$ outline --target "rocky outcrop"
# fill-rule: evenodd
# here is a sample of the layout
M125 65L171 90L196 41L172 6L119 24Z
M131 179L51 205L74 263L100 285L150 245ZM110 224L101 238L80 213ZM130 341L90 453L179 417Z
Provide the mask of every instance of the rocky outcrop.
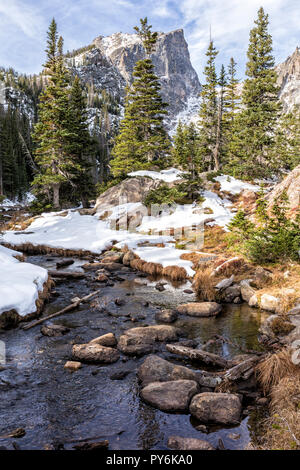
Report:
M290 212L291 217L295 217L298 209L300 205L300 164L294 170L289 173L283 181L277 184L267 197L269 210L273 207L275 200L285 191L287 195L289 200Z
M134 178L128 178L117 185L109 189L104 193L98 197L94 210L97 213L101 214L101 218L105 218L111 216L111 209L116 206L125 203L140 203L150 191L158 188L160 184L160 181L145 177L136 177ZM141 210L143 210L143 215L148 215L146 207L141 205ZM136 208L133 215L136 216L138 211ZM128 218L130 215L127 210L126 217Z
M286 61L277 66L276 69L278 76L278 85L280 88L280 92L279 96L283 104L283 108L286 113L292 110L294 106L300 105L300 50L298 46L293 54L286 59Z
M177 115L183 108L191 96L195 96L200 93L201 88L197 74L191 65L188 47L184 37L183 29L179 29L168 33L159 33L157 43L154 51L151 57L154 63L155 71L159 78L162 86L162 97L169 105L169 111L172 116ZM127 84L130 83L133 69L137 60L144 58L145 54L139 37L135 34L127 34L117 33L107 37L98 37L93 42L96 47L100 50L102 54L118 71Z
M98 36L86 50L68 59L68 63L74 73L78 74L84 82L93 84L99 91L104 89L114 96L123 97L125 88L132 81L132 72L136 62L144 58L145 54L141 41L136 34L116 33L108 37ZM188 48L182 28L168 33L159 33L157 43L151 58L154 64L155 72L159 78L162 88L162 99L169 104L168 110L171 120L184 109L189 99L199 95L201 88L197 74L191 64Z

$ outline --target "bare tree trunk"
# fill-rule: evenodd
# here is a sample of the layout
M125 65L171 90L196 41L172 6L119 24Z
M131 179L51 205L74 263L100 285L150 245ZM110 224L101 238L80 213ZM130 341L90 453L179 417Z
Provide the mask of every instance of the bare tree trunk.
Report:
M3 195L3 172L2 161L0 158L0 195Z
M213 150L213 154L215 165L215 169L217 172L220 168L220 157L219 152L220 154L221 138L222 116L222 103L221 101L219 108L218 116L217 129L216 138L216 142L215 146Z
M55 209L59 209L60 207L60 194L59 196L60 184L58 183L56 183L52 185L53 191L53 205Z

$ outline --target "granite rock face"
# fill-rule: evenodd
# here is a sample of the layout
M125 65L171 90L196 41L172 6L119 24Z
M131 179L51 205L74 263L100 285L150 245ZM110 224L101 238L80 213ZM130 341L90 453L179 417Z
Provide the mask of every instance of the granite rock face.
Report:
M300 49L298 46L291 56L290 56L282 63L277 66L276 69L278 76L278 85L280 88L280 93L279 95L283 105L284 112L288 112L292 110L295 105L300 105Z
M123 97L126 84L130 84L133 69L137 60L143 59L145 55L141 41L136 34L116 33L107 37L98 36L87 51L69 59L69 64L85 83L92 83L98 88L104 88L113 95ZM155 68L155 72L159 78L162 86L162 99L169 104L170 120L174 119L185 107L190 98L198 96L201 90L201 86L196 72L192 66L186 40L182 28L168 33L159 33L155 51L151 55Z

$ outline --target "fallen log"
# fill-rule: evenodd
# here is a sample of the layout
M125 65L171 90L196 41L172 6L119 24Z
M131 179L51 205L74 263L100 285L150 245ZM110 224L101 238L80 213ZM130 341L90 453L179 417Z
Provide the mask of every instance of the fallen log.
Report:
M75 279L81 279L87 276L86 275L86 274L82 272L75 272L52 270L48 270L49 275L53 278Z
M57 312L47 316L43 318L30 323L30 324L25 325L21 328L24 330L28 330L35 326L39 325L47 320L51 319L75 309L82 303L84 303L96 295L101 291L99 290L98 290L80 299L76 299L76 301L72 303L63 309Z
M234 382L238 380L247 380L254 372L254 367L261 359L261 357L255 356L254 357L247 359L239 364L231 368L225 372L224 376L224 380L227 381Z
M198 362L202 362L208 365L216 366L225 369L232 367L233 363L217 355L203 350L186 347L174 344L166 344L166 348L169 352L188 359Z
M72 259L65 259L67 260L63 260L56 263L56 267L57 269L61 269L61 268L69 266L73 264L74 264L74 260Z

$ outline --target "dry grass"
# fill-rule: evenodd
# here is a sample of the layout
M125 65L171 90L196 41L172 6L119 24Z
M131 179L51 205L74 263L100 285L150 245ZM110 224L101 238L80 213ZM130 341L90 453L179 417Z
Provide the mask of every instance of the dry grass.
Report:
M226 239L227 235L221 227L217 226L213 226L211 227L206 225L204 235L204 242L203 251L214 253L224 253L227 249L227 243Z
M188 277L187 274L186 270L182 267L174 266L168 266L164 268L163 267L162 275L169 278L174 281L180 281L184 280Z
M274 450L281 449L285 450L300 449L300 367L296 365L292 362L292 357L293 349L286 348L270 356L257 366L257 377L265 393L269 395L270 399L270 416L262 423L263 433L261 448L265 450Z
M84 258L87 256L93 256L96 254L86 250L72 250L68 249L56 248L45 245L34 245L28 242L23 244L15 245L4 243L3 244L5 247L24 252L30 255L35 255L48 254L60 256L75 256L80 258Z
M256 368L256 372L258 380L262 387L265 394L269 394L274 386L278 385L281 380L287 375L291 375L295 373L299 372L299 368L294 364L291 359L292 355L292 350L288 348L285 348L280 351L274 354L269 355L265 360L258 364Z
M162 275L163 270L163 266L160 264L151 262L147 262L143 264L142 271L152 276L161 275Z
M291 323L281 316L279 316L272 321L271 326L270 324L271 329L276 336L281 335L286 335L288 334L295 329L295 326Z
M11 219L5 225L5 230L19 231L23 231L27 229L33 222L35 219L35 217L29 217L31 218L26 217L17 211L16 213L14 213Z
M264 449L273 450L291 450L300 449L300 369L289 376L288 374L279 381L277 385L273 386L270 394L271 402L270 404L271 416L263 423L264 437L262 445Z
M131 269L132 268L140 271L144 270L142 269L144 264L145 264L145 261L144 261L140 259L135 259L131 261L130 262Z
M197 294L197 295L200 300L211 301L215 300L215 296L216 292L214 286L216 282L215 278L211 276L212 271L212 267L204 263L202 268L198 270L194 278L193 284L193 288Z

